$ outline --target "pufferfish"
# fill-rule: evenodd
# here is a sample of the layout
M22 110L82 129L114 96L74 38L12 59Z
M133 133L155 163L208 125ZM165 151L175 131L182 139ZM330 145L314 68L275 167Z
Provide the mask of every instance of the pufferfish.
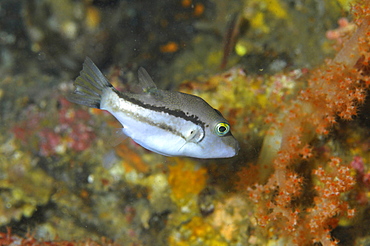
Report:
M120 92L112 86L88 56L84 62L82 71L74 82L75 91L67 98L72 102L90 107L108 111L122 124L121 133L133 139L136 143L149 150L165 156L179 156L199 158L226 158L236 156L239 150L239 144L232 134L228 122L219 111L213 108L200 97L179 92L158 89L148 73L144 68L139 68L138 73L139 80L138 84L143 92L138 93L130 92Z

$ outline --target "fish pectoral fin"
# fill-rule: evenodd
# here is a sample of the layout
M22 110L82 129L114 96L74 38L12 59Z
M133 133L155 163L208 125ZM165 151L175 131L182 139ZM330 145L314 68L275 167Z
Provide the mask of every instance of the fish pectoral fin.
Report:
M140 67L138 71L139 85L140 86L144 93L150 93L156 90L157 88L156 84L154 82L146 70L142 67Z
M123 128L114 128L112 132L108 135L107 139L106 139L109 145L109 146L114 147L118 145L125 140L125 139L129 137L123 132Z
M180 151L188 142L187 140L186 142L186 138L184 144L182 144L180 148L179 147L178 152L180 152ZM178 143L182 141L183 140L179 140Z

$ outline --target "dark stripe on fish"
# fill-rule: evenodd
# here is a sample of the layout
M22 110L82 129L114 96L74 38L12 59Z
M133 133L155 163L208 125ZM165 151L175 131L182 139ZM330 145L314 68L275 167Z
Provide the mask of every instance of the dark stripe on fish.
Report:
M204 131L204 129L205 123L200 120L197 116L193 115L189 116L185 112L178 110L173 110L168 108L164 106L156 106L148 104L134 98L132 98L120 93L117 93L119 97L132 103L142 107L148 109L158 112L164 112L179 118L181 118L185 120L193 122L193 123L201 126Z
M155 126L167 131L168 131L174 134L175 135L179 136L185 140L186 140L186 138L182 133L171 127L170 126L163 123L156 123L152 121L148 120L148 118L143 117L138 114L136 114L132 115L131 111L130 114L131 116L139 121L144 122L152 126ZM126 110L121 110L124 111Z
M156 106L148 104L134 98L132 98L121 93L115 90L115 91L119 97L134 104L147 109L157 112L163 112L178 118L180 118L184 120L189 121L197 125L201 126L203 132L205 132L205 123L200 120L197 116L193 115L189 116L185 112L178 110L173 110L163 106ZM170 129L161 127L160 128L171 131L175 134L179 132L174 129ZM181 133L177 134L185 139L186 139ZM203 138L198 141L201 142L205 136L205 134L203 134ZM155 127L159 125L153 122ZM147 121L146 121L145 122L149 124L151 123Z

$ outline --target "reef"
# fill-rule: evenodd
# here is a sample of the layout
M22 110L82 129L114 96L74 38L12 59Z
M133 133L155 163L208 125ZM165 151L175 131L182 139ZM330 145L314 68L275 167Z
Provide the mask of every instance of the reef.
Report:
M370 0L342 1L338 0L294 2L281 0L265 1L216 1L190 0L135 3L128 1L16 1L4 0L0 5L0 29L0 70L3 74L0 89L0 245L296 245L364 245L369 243L370 155L370 103L368 99L370 83ZM116 146L111 146L118 122L106 112L73 104L66 99L85 56L90 56L102 69L114 86L120 90L128 90L135 81L137 68L145 65L161 88L170 88L202 97L227 118L241 147L239 155L231 159L209 160L162 156L146 150L129 139Z

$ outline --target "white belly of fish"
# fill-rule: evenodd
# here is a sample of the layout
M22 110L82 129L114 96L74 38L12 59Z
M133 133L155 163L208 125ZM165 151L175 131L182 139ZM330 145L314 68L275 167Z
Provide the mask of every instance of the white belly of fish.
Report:
M124 134L131 138L137 143L149 150L163 155L172 156L190 155L196 157L193 153L197 152L195 149L199 148L199 156L201 156L201 152L202 147L193 141L188 141L187 138L193 130L203 131L200 126L197 125L192 122L179 117L176 117L162 111L154 111L149 108L145 108L120 98L117 94L110 90L103 94L100 108L110 112L122 125Z

